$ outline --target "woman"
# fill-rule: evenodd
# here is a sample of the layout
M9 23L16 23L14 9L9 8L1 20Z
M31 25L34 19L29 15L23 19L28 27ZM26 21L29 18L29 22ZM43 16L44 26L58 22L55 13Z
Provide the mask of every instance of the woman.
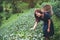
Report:
M42 20L44 22L43 31L44 36L46 40L49 40L49 37L52 36L53 36L54 32L54 28L52 20L50 14L46 12L41 12L41 10L36 10L35 13L35 18L36 20L34 25L33 28L30 29L35 29L36 28L39 21Z

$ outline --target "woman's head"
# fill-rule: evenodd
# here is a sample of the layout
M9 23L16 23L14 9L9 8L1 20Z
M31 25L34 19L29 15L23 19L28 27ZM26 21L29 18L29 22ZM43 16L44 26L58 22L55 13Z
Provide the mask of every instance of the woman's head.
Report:
M42 10L36 10L36 14L35 12L36 16L41 17L43 13L43 12L40 11Z
M52 7L51 5L46 5L43 7L44 11L50 11Z
M52 6L47 4L48 5L43 6L43 9L45 12L49 12L51 16L53 13Z

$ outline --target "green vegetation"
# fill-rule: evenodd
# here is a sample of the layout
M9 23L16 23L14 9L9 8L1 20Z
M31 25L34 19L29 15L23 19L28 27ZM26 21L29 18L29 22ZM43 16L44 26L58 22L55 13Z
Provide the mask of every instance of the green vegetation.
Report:
M33 10L35 9L31 9L27 12L22 14L19 14L19 16L15 16L18 18L13 18L15 19L11 21L6 23L4 26L0 27L0 34L1 38L4 37L4 39L9 40L14 40L12 39L16 40L14 39L21 40L41 40L45 37L41 36L43 35L42 32L42 22L39 23L35 31L32 30L31 32L30 28L33 26L34 22L34 18L35 20L34 15L31 14L33 14ZM59 36L60 38L59 34L60 36L60 30L59 32L60 27L59 23L60 23L60 20L59 22L60 19L59 20L55 15L52 17L55 27L54 26L55 30L55 34L53 38L53 40L60 40ZM40 26L40 24L41 24L41 25Z
M35 20L34 16L34 12L35 8L41 8L43 6L47 4L49 4L53 6L54 16L53 14L52 19L54 23L55 34L54 34L53 38L50 39L53 40L60 40L60 17L59 19L60 15L60 12L59 14L60 10L60 7L59 3L60 1L58 0L28 0L30 1L24 0L1 0L0 3L1 4L0 7L0 40L43 40L44 39L42 30L43 22L40 22L37 27L36 30L30 30L31 27L33 27L35 21L33 20Z

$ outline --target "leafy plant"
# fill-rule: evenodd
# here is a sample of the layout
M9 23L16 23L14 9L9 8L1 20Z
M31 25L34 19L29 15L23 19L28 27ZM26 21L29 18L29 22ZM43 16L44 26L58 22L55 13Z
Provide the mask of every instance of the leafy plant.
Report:
M53 6L54 14L55 12L56 16L60 17L60 1L57 1Z

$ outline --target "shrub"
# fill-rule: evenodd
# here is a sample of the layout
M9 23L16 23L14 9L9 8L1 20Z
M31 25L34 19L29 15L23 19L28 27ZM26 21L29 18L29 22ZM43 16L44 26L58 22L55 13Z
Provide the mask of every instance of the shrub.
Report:
M41 6L37 3L35 7L36 8L40 8Z
M2 18L3 18L0 14L0 27L2 24Z
M28 3L22 2L18 2L14 5L11 5L14 7L12 7L13 9L13 13L21 13L26 9L28 9Z
M60 1L58 1L53 5L51 6L53 6L53 10L56 15L56 16L60 17Z
M3 12L3 6L0 5L0 12Z

